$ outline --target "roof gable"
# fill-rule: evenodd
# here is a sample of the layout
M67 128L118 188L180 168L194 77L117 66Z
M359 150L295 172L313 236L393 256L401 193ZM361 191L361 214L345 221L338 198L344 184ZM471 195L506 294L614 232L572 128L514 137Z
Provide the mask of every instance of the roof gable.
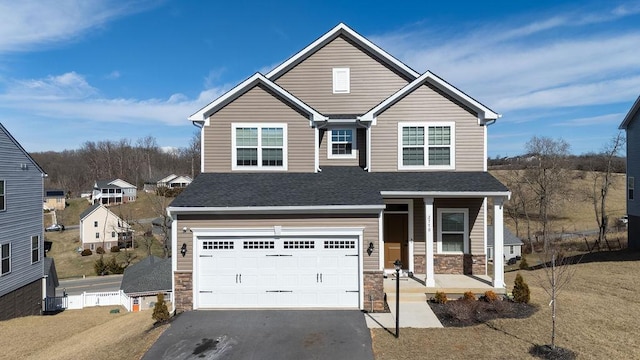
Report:
M619 127L619 129L624 129L626 130L629 125L636 116L636 115L640 109L640 96L639 96L634 103L622 122Z
M292 68L341 35L353 41L371 53L375 57L384 63L396 69L410 78L417 78L419 74L408 66L397 59L373 43L350 28L345 23L340 23L328 32L281 64L266 74L267 78L274 80L281 76Z
M366 113L358 118L360 121L371 121L375 124L376 117L402 99L423 85L427 83L431 84L444 93L459 101L463 104L478 114L478 120L481 124L491 120L496 120L500 115L458 89L441 78L429 71L427 71L412 82L407 85Z
M0 132L4 133L7 137L16 147L19 151L23 153L26 157L35 167L38 171L44 175L46 175L46 173L40 166L31 156L20 144L3 125L0 122Z
M178 176L174 174L171 174L167 176L157 181L157 182L161 183L165 183L170 181L176 178Z
M232 89L192 115L188 119L194 121L206 121L210 116L218 111L259 84L261 84L281 97L286 101L303 112L309 115L309 119L313 121L323 121L327 118L291 94L281 87L270 80L260 73L256 73Z
M97 204L93 205L80 214L80 221L83 222L88 216L97 211L101 211L103 210L107 212L107 216L115 217L122 225L122 227L129 227L129 225L121 219L121 218L111 211L106 207L101 204Z

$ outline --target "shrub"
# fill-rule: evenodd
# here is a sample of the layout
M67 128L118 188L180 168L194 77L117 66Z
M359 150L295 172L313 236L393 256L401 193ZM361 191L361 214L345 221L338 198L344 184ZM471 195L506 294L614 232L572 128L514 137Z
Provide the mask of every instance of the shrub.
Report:
M107 270L109 274L122 274L124 271L124 267L117 263L115 255L112 255L109 260L109 261L105 263L106 270Z
M105 252L105 251L102 247L98 247L96 250L96 253L99 254L104 254Z
M107 269L107 267L104 261L102 255L99 259L94 262L94 268L96 275L101 276L108 274Z
M493 302L498 300L499 298L497 294L493 291L491 290L489 290L484 293L483 300L487 302Z
M435 294L434 301L435 303L442 304L446 304L448 300L447 297L446 293L438 291Z
M462 300L467 301L473 301L477 300L475 295L472 291L468 291L463 294Z
M527 283L524 281L522 276L518 273L515 279L515 283L512 294L513 292L514 301L520 303L529 303L530 299L530 291Z
M93 252L89 249L84 249L83 251L82 249L81 256L89 256L93 254Z
M120 252L120 248L117 246L112 246L110 250L111 253L115 253Z
M523 256L519 265L519 269L523 270L527 270L529 267L529 266L525 257Z
M160 322L164 322L168 320L170 316L167 306L164 300L164 294L158 292L157 297L157 301L154 306L152 317L154 321Z

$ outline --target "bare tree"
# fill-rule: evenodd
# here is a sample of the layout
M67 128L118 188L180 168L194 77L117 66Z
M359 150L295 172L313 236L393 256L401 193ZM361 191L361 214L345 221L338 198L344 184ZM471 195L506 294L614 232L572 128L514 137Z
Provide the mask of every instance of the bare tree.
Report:
M610 250L610 247L606 237L609 225L608 215L606 205L608 194L613 185L612 180L615 164L614 162L617 158L625 142L624 134L618 131L618 134L607 143L599 156L600 164L593 164L590 174L592 183L592 189L587 195L592 203L597 224L599 229L598 238L594 246L599 248L604 240ZM602 169L598 172L596 169Z
M531 243L531 221L529 213L529 208L532 201L526 189L527 181L523 178L524 174L523 170L514 169L508 171L506 174L505 185L509 188L512 193L511 199L506 203L505 208L507 214L514 222L516 229L516 236L520 237L520 219L524 216L526 228L526 237Z
M566 160L569 153L569 144L562 139L555 140L551 138L533 136L525 146L530 156L528 166L524 169L524 178L529 187L536 196L536 203L538 210L539 219L542 227L542 234L545 251L549 246L550 216L552 207L562 200L567 184L567 180Z

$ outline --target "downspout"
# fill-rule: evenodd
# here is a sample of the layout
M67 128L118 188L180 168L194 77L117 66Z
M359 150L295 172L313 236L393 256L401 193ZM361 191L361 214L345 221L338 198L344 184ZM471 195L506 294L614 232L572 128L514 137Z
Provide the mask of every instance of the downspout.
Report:
M204 125L204 121L192 121L192 124L200 129L200 172L203 173L204 171L204 133L203 129Z

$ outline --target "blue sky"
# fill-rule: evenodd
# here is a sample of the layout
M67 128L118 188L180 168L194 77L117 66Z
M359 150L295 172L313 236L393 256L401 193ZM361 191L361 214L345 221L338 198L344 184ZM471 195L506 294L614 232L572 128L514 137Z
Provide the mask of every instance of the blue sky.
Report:
M419 72L430 70L504 116L489 128L489 156L523 154L525 143L534 135L565 139L575 154L597 151L616 133L618 126L640 92L640 1L490 1L290 1L180 1L0 0L0 120L28 151L77 149L86 141L136 139L151 135L164 147L185 147L196 129L186 117L257 71L267 72L342 21Z

